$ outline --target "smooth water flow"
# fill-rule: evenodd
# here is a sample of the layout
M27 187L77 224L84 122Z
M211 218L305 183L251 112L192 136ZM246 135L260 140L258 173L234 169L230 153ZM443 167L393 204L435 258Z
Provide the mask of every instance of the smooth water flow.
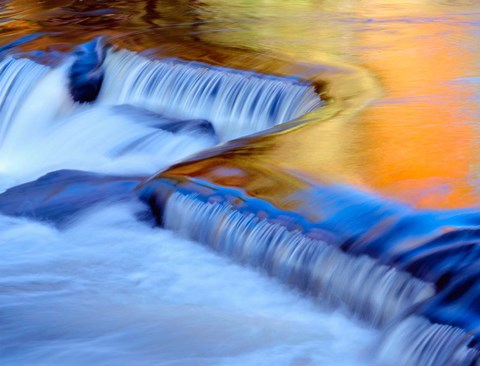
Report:
M103 49L98 41L94 41L84 46L57 68L50 68L26 59L6 58L0 65L0 113L0 176L18 178L17 183L36 178L50 171L67 168L119 174L149 174L216 144L218 141L258 132L279 123L290 121L320 106L322 101L307 84L294 80L229 69L213 68L203 64L185 62L178 60L152 61L128 51L108 52L104 66ZM100 90L99 100L91 103L73 103L88 94L78 90L96 90Z
M240 188L221 186L202 179L167 176L159 176L142 185L140 195L151 207L161 225L209 247L223 255L275 278L306 295L316 302L345 310L356 318L381 330L381 334L373 349L372 363L383 365L473 365L480 356L478 345L480 339L478 305L478 261L480 254L478 247L478 213L475 209L438 212L419 211L398 203L341 185L305 187L301 194L286 195L287 200L295 200L296 210L280 209L267 201L250 196ZM309 215L308 207L315 207L315 216Z
M227 0L177 1L170 0L32 1L0 1L0 334L0 365L12 366L135 366L244 365L325 366L480 366L480 195L479 184L480 16L478 1L427 0L414 2L391 0L347 1L261 1ZM259 132L261 136L228 141Z
M20 111L21 106L27 94L47 71L48 67L43 66L27 59L23 59L17 60L11 57L8 57L0 62L0 119L0 146L3 144L14 118Z
M0 327L0 360L2 365L153 365L226 365L279 365L306 364L334 366L368 365L360 360L362 351L372 342L374 333L355 325L341 314L321 311L309 301L261 275L234 264L197 244L180 238L172 232L152 227L137 220L137 212L145 208L131 204L97 208L60 230L46 224L23 219L0 216L0 252L3 259L0 265L0 309L2 316Z
M396 269L379 264L367 256L356 257L343 252L325 241L309 237L297 230L288 230L284 226L271 223L251 213L242 214L227 204L203 202L195 197L175 193L168 199L163 216L163 225L189 238L209 245L222 254L229 256L243 264L259 268L282 281L307 293L323 304L328 303L334 306L344 306L359 318L380 327L390 322L414 305L426 300L434 294L433 286Z
M150 60L128 51L109 52L105 64L105 78L99 101L106 104L130 104L146 108L159 113L182 118L206 119L212 122L221 140L225 141L233 138L267 129L277 124L291 121L320 107L322 103L312 86L294 79L282 78L243 71L214 67L201 63L183 61L174 59L168 60Z
M210 124L205 122L202 127L199 121L174 119L153 114L139 108L116 106L104 106L95 104L74 104L69 94L68 68L70 61L56 68L50 68L25 59L7 59L0 75L0 83L4 85L1 108L2 116L0 123L2 134L0 149L0 180L4 180L0 187L7 187L12 181L19 183L36 178L51 171L67 168L119 174L150 174L160 168L165 167L194 153L215 145L217 141L212 129L205 128Z

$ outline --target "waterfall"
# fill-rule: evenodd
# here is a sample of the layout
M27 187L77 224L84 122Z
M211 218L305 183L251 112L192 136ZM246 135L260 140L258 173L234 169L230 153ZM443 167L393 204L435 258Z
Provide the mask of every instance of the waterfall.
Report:
M367 256L356 257L343 252L324 241L310 238L297 230L289 230L282 226L257 217L251 213L243 214L227 204L203 202L194 196L173 193L164 206L163 227L182 233L185 237L207 244L219 252L245 264L260 268L270 275L278 278L283 282L301 290L323 303L346 306L350 312L367 321L378 326L384 325L412 306L432 296L434 291L431 285L414 278L410 275L377 263Z
M390 366L411 366L415 365L430 366L444 365L447 366L462 366L473 365L479 356L478 350L469 346L474 337L460 328L448 325L432 323L428 319L417 316L411 316L393 325L384 332L377 348L378 352L376 358L381 365Z
M293 120L321 106L321 100L309 84L291 78L277 77L250 72L210 66L199 62L187 62L176 59L150 60L128 51L122 50L117 52L109 51L105 63L105 77L99 99L103 104L130 104L146 108L159 113L182 119L205 119L212 122L222 141L263 130L278 124Z
M194 105L207 102L197 83L204 77L212 78L211 72L203 75L198 66L175 61L171 72L178 72L178 65L199 75L183 82L196 86L198 94L191 96L190 107L173 113L117 97L123 89L111 90L111 76L116 70L96 56L97 48L86 48L57 66L42 66L30 60L12 59L7 71L0 72L0 85L9 83L11 70L18 70L13 81L22 89L2 97L2 107L14 108L0 144L0 192L0 223L0 255L5 259L0 265L0 295L2 314L0 363L21 365L44 364L76 365L80 363L156 364L160 361L165 363L210 365L235 362L239 365L297 363L306 357L315 364L336 365L340 354L346 366L357 365L358 350L371 341L374 331L357 326L342 314L321 312L308 300L248 268L237 266L207 250L170 232L153 227L152 213L137 200L137 183L155 172L198 152L215 146L222 137L249 134L281 121L278 113L289 114L279 105L269 121L248 121L240 128L234 124L238 111L221 108L221 99L216 101L219 110L231 116L221 120L195 112ZM308 93L309 87L287 78L274 78L216 67L217 79L230 81L229 87L248 96L249 89L260 96L257 101L247 101L253 109L268 102L269 95L285 103L289 88L300 93ZM287 107L296 111L284 121L302 113L302 99ZM354 344L355 350L344 357L344 343ZM119 80L122 88L130 81L128 73ZM246 104L245 100L234 99L231 105ZM44 72L30 79L36 69ZM141 65L143 57L134 56ZM314 94L315 104L321 100Z
M44 66L27 59L8 58L1 63L0 74L0 111L2 118L0 122L0 191L13 183L19 184L36 178L51 171L62 169L80 169L102 173L135 174L148 174L181 160L197 152L213 146L218 142L209 121L189 120L181 120L160 115L132 106L107 106L97 103L74 103L72 94L78 94L69 92L72 60L68 59L62 64L56 67ZM75 84L75 88L89 82L85 78Z
M0 62L0 146L5 139L13 120L19 111L25 101L26 97L33 87L50 68L40 65L27 59L16 59L12 57L8 57Z
M281 123L297 118L321 106L321 100L309 84L290 77L280 77L218 67L179 60L150 60L127 50L112 51L100 38L79 46L57 67L44 66L27 59L7 58L0 63L0 176L16 176L18 184L58 169L83 169L103 173L149 174L181 160L188 156L231 138L251 134ZM135 163L140 155L149 162L142 165Z

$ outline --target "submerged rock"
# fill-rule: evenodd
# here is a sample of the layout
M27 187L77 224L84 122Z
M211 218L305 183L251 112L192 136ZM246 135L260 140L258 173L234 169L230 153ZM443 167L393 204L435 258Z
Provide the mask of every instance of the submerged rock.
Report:
M117 105L112 107L114 111L124 116L127 116L140 123L147 125L166 131L174 133L189 132L213 136L215 137L215 142L218 142L213 124L210 121L202 119L180 119L154 112L147 109L127 104Z
M75 215L100 203L111 203L126 200L136 200L134 188L142 181L142 177L118 177L80 171L68 170L60 170L46 175L36 180L12 188L0 195L0 213L12 216L23 216L60 225L72 219Z
M198 120L174 121L158 126L162 129L173 133L180 132L197 132L209 135L215 135L215 131L213 125L208 120Z

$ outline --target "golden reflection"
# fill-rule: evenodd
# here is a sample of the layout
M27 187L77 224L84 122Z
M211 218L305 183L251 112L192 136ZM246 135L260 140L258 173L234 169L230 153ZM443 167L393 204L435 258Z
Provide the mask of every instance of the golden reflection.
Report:
M464 81L479 75L480 47L476 46L480 25L480 15L475 1L421 0L302 0L277 2L269 0L137 1L112 1L105 3L86 1L35 1L14 0L3 3L0 46L26 35L39 32L42 36L20 46L20 50L66 50L95 36L105 35L118 46L138 50L152 49L158 56L175 56L227 66L283 75L296 74L312 81L328 100L327 107L306 117L310 122L300 125L294 123L276 129L272 136L261 136L247 140L247 146L237 142L204 154L211 157L188 168L185 164L170 171L176 174L202 174L220 184L242 184L252 193L275 200L285 195L288 190L300 189L303 184L292 175L305 176L321 182L345 182L377 191L422 207L457 207L478 205L479 199L475 186L478 168L478 89ZM282 170L290 173L283 178L273 179L268 174L281 175ZM233 167L242 175L225 174ZM209 170L203 169L203 164L210 166ZM221 151L224 156L213 156Z
M365 111L358 122L365 126L362 133L368 152L369 184L383 192L416 202L422 206L456 207L478 204L478 197L472 184L472 166L478 164L478 132L472 123L475 119L474 112L477 108L472 101L474 96L470 90L456 80L464 75L478 70L479 49L469 49L468 44L475 45L468 25L463 24L460 19L440 20L431 22L417 22L405 27L397 27L396 33L383 34L380 40L377 33L364 33L359 40L362 44L395 44L395 48L385 46L380 55L374 55L373 51L363 48L362 57L368 60L368 65L381 79L388 93L386 98Z
M290 6L270 6L268 2L262 2L258 14L267 14L248 30L257 36L248 38L257 49L267 48L312 63L321 63L336 57L338 62L347 61L364 67L378 76L385 95L354 119L334 118L322 123L312 123L285 136L277 136L273 148L263 157L270 163L285 168L298 170L317 178L327 178L364 186L423 207L458 207L478 204L478 194L474 186L475 167L478 163L478 132L473 122L478 121L475 91L456 81L464 77L478 75L480 48L476 46L472 17L478 17L474 4L466 2L453 4L446 2L422 0L412 1L369 1L359 3L354 1L296 2ZM210 37L215 42L227 45L242 39L217 33ZM333 96L340 91L359 87L357 80L344 87L334 83L337 89L330 91ZM245 1L237 1L237 17L246 13ZM222 9L222 2L213 0L214 5Z

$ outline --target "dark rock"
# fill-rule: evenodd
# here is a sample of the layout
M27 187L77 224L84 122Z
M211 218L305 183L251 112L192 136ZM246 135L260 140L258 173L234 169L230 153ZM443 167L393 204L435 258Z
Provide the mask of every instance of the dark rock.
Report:
M70 94L75 102L91 102L96 99L100 91L103 81L104 76L103 63L105 59L107 47L102 38L100 37L89 42L79 46L74 51L75 60L70 69L69 76L69 82Z
M136 200L135 187L144 179L140 177L118 177L86 172L70 170L60 170L46 175L36 180L12 188L0 195L0 213L12 216L22 216L50 222L59 225L65 223L79 213L100 203L110 203L131 200Z

